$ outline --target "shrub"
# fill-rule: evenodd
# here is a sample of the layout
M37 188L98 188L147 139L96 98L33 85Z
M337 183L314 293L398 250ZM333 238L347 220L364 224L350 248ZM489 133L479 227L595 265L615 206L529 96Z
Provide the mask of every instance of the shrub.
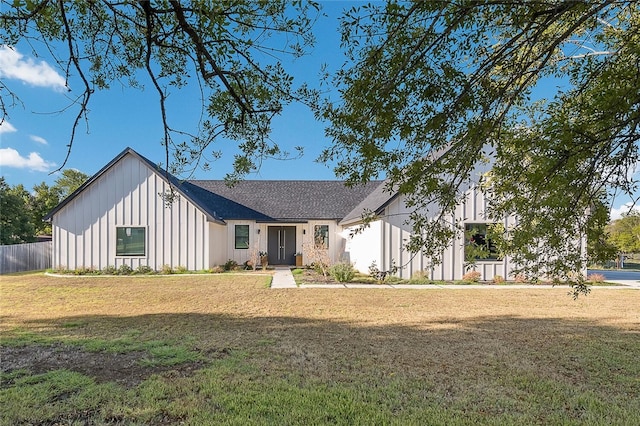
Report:
M180 265L176 268L176 273L180 274L184 274L188 272L188 270L186 266Z
M429 278L429 274L425 271L416 271L415 274L414 272L408 282L412 284L430 284L434 282Z
M110 275L115 275L119 272L118 271L115 266L111 265L109 265L102 270L103 274Z
M587 280L590 282L598 283L602 283L605 281L605 277L603 274L597 273L592 274L588 275Z
M391 259L391 266L388 271L383 271L378 268L376 261L372 262L368 269L369 271L369 275L373 278L380 283L397 272L399 268L395 263L395 260Z
M163 264L162 271L161 269L162 274L172 274L173 272L173 270L171 266L167 264L165 264L164 266Z
M351 263L337 263L331 267L329 271L331 276L338 282L348 282L352 280L355 275L355 271Z
M125 264L122 264L118 269L117 274L120 275L128 275L132 274L133 270L129 265Z
M152 268L147 265L141 265L137 267L135 271L136 274L151 274L156 272L152 269Z
M292 270L292 274L295 275L300 275L304 273L304 270L299 268L295 268L297 269Z
M238 264L235 260L229 259L224 265L224 269L225 271L229 271L233 270L237 268Z
M211 273L223 273L225 270L223 266L215 266L208 271Z
M321 275L326 276L328 271L328 265L325 264L321 262L314 262L310 265L314 272Z
M505 278L503 276L499 275L495 275L493 278L493 283L497 284L501 284L505 282Z
M525 275L523 274L517 274L515 277L515 282L518 283L526 283L527 281L527 279Z
M75 275L94 275L99 274L100 271L97 271L94 266L90 267L82 267L77 269L71 272Z
M470 271L468 272L462 276L462 280L468 282L476 282L480 281L481 273L477 271Z

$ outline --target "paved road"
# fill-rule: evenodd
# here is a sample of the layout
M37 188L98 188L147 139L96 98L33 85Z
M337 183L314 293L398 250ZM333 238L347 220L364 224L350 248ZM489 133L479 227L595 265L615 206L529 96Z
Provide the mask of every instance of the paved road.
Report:
M620 283L626 285L630 285L636 287L640 287L640 271L609 270L589 270L588 274L594 273L598 273L604 275L606 281Z

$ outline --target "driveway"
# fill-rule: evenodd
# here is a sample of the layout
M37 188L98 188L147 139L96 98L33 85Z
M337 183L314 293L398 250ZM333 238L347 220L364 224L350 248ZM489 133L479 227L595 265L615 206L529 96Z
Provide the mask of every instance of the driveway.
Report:
M588 270L588 274L596 273L604 275L606 281L611 282L617 283L634 287L640 287L640 271L609 270Z

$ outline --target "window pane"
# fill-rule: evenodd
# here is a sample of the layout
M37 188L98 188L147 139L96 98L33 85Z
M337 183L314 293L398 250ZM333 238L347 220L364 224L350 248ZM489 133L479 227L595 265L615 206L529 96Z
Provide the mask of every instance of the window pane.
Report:
M143 227L116 227L116 234L117 239L116 250L116 256L145 256L146 234L146 229Z
M329 225L316 225L315 227L314 238L316 246L321 247L327 249L329 246Z
M249 249L249 225L235 225L235 249Z
M470 261L475 260L479 261L486 260L498 260L499 258L497 250L493 241L487 236L488 230L488 224L484 223L478 224L465 224L465 260Z

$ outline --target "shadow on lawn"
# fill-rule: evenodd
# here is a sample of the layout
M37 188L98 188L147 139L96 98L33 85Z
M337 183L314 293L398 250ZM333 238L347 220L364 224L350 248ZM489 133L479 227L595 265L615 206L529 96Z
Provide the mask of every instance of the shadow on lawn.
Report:
M390 377L420 380L448 395L462 394L465 387L507 381L512 377L534 377L541 380L557 382L611 397L630 392L640 393L640 362L640 341L638 329L626 331L578 320L508 317L480 317L462 320L443 320L402 325L356 325L338 321L283 317L241 317L207 314L155 314L130 317L80 316L34 321L20 329L4 333L6 343L23 339L25 344L18 347L0 346L4 373L23 367L33 373L59 369L74 370L102 381L117 381L118 377L132 377L127 384L133 386L153 374L171 374L190 375L222 358L241 354L242 362L254 366L264 374L281 377L312 378L330 383L349 382L376 383ZM128 341L135 342L163 341L168 345L183 346L199 354L199 360L166 367L144 367L138 361L148 355L144 350L124 350L116 353L87 351L81 345L96 341L116 346ZM27 336L38 337L32 343Z

